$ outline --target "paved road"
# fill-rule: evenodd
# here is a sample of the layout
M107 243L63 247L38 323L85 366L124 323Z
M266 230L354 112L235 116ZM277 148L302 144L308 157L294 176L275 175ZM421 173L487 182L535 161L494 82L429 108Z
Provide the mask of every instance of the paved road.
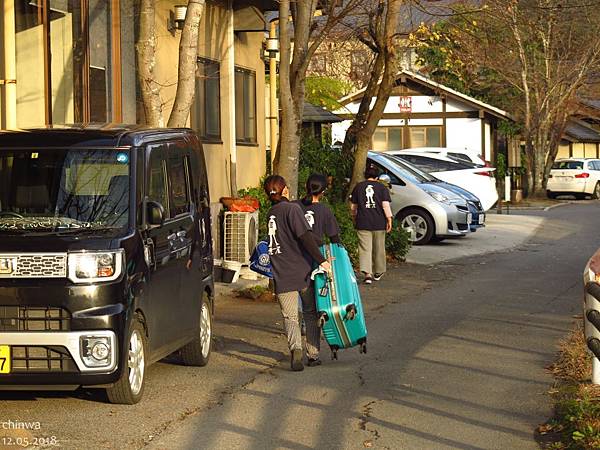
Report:
M298 374L279 369L268 371L232 394L209 414L193 417L153 443L152 448L293 448L391 448L535 449L534 428L551 414L551 405L546 394L552 380L543 369L553 358L556 343L569 329L573 315L579 313L581 297L580 275L586 260L600 243L598 238L599 204L581 206L570 205L543 213L548 219L529 242L510 252L460 260L437 267L433 273L452 272L455 279L437 283L434 288L415 298L388 305L370 318L370 350L366 358L355 352L345 352L339 360ZM384 283L401 294L403 279L389 277Z
M473 256L436 265L405 264L393 269L380 283L364 290L370 334L368 355L346 350L337 363L326 360L323 366L291 374L276 305L243 300L221 299L218 308L216 353L206 369L182 367L175 358L150 367L146 394L141 404L130 407L107 404L102 394L81 390L74 394L0 393L0 419L39 421L42 429L31 433L36 436L57 435L62 448L105 448L212 449L285 447L294 449L317 448L536 448L532 430L550 414L550 403L545 393L551 381L543 369L552 359L556 341L565 334L580 306L580 273L589 255L596 249L600 204L567 206L536 214L547 219L531 240L510 252Z

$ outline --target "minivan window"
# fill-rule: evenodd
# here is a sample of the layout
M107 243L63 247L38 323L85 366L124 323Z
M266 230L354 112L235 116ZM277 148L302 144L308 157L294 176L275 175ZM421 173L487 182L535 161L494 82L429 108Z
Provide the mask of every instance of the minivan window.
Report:
M553 164L552 169L573 170L582 170L583 168L583 162L581 161L558 161Z
M16 230L47 231L117 230L127 226L129 221L130 155L129 150L117 149L39 149L32 150L4 150L0 155L0 232L8 232Z
M172 203L171 206L171 217L175 217L182 214L190 212L189 186L187 180L188 168L186 162L185 148L178 144L169 146L169 161L168 170Z
M169 200L166 177L166 163L165 159L167 146L162 144L150 146L149 170L148 179L148 200L154 201L160 203L168 214L169 208Z

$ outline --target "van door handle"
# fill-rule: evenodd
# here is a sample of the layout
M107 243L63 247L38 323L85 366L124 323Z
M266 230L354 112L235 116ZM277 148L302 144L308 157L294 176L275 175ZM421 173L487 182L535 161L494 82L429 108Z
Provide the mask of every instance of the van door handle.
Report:
M185 230L183 230L176 233L176 234L178 238L182 238L186 237L187 233Z
M167 236L167 240L170 241L172 241L176 239L177 238L177 234L176 233L172 233Z

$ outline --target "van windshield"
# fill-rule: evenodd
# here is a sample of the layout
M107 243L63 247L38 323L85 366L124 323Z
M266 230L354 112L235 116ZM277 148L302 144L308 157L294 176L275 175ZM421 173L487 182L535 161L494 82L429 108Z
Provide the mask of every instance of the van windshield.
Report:
M13 232L82 232L86 230L115 230L127 227L129 216L129 188L130 180L129 151L117 149L62 149L4 150L0 151L0 233Z

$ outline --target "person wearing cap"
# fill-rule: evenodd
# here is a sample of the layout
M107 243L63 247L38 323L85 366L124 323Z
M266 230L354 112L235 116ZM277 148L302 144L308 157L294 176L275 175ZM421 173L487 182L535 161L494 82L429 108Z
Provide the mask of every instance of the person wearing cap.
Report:
M298 295L302 300L307 330L306 335L306 350L309 366L313 360L319 360L320 329L318 329L314 296L310 286L313 261L327 272L331 271L331 264L322 256L300 204L288 201L289 191L285 179L278 175L271 175L265 180L263 188L273 205L267 213L268 229L268 246L275 290L284 320L284 326L291 355L291 367L293 371L300 371L304 369L301 331L298 319Z

